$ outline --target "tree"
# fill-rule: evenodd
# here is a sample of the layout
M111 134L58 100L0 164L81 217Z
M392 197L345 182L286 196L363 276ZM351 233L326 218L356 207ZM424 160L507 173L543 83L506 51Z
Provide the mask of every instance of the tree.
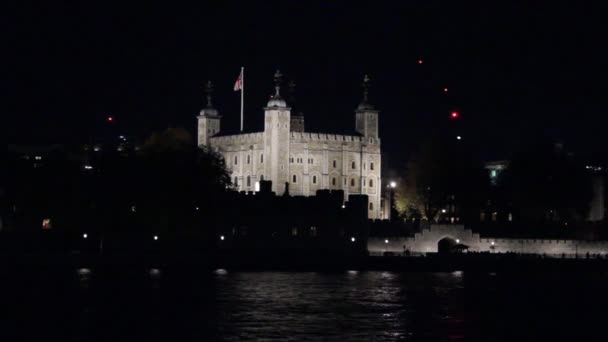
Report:
M195 219L196 215L204 215L205 222L209 223L219 219L222 213L222 203L226 190L231 186L229 175L222 156L208 148L197 148L188 132L179 128L170 128L163 132L154 134L145 142L138 157L138 173L135 178L138 210L145 217L146 225L160 231L187 229L195 229L202 221Z
M420 217L426 220L437 221L443 209L452 210L452 215L463 219L472 217L482 203L487 186L487 178L481 165L477 160L473 159L462 143L456 143L436 137L430 139L423 143L419 151L413 154L408 162L404 179L400 184L396 192L396 204L399 211L407 217Z

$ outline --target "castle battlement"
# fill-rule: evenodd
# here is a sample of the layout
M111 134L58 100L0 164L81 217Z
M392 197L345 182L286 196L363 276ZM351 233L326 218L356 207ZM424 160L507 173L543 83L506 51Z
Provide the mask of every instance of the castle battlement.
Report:
M304 142L315 141L348 142L362 142L364 137L358 136L347 135L333 134L319 133L303 132L290 132L292 139L302 140Z
M212 145L220 145L241 144L250 144L259 143L263 142L264 132L256 132L254 133L246 133L240 134L211 137L210 141Z

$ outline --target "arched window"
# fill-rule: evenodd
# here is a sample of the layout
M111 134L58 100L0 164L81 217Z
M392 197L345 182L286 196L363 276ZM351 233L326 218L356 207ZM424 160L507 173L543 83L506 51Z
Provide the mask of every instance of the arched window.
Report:
M336 177L332 178L332 185L335 186L336 184L336 178L334 178Z
M238 163L238 156L235 156L234 159L234 165L237 165Z
M263 181L264 180L264 176L262 175L260 175L260 181Z
M333 168L336 168L337 166L337 161L335 160L333 160Z
M369 210L373 210L373 204L371 201L369 204Z
M263 153L261 154L260 155L260 163L264 163L264 157Z
M313 175L312 180L313 184L316 184L317 183L317 179L316 175Z
M353 161L351 164L351 168L354 169L356 168L356 163Z
M250 164L250 155L247 155L247 164Z
M363 170L366 170L366 164L367 163L363 162Z
M234 177L234 185L237 186L238 186L238 177Z
M355 186L355 179L353 179L355 178L351 179L351 186Z
M372 162L370 162L370 170L374 170L374 163Z
M369 187L373 187L373 179L370 179L369 182Z
M246 183L248 187L251 186L251 180L250 176L247 176L246 181L248 183Z
M297 176L295 175L292 176L292 181L293 183L297 183Z

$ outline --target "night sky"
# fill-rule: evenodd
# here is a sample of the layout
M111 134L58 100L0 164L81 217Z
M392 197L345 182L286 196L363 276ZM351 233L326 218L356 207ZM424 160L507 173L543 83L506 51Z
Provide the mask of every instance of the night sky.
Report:
M372 78L371 101L381 112L380 125L383 148L393 161L403 161L425 135L449 123L449 112L459 110L458 132L485 158L504 158L527 137L536 135L565 142L573 151L592 159L603 159L608 140L604 133L607 121L605 31L601 9L574 3L500 2L441 4L427 1L369 2L367 6L353 6L350 1L237 3L224 1L200 2L197 8L168 3L133 7L81 2L22 5L8 21L8 82L9 104L2 116L8 120L8 141L15 143L83 142L95 140L107 124L103 118L112 114L116 132L142 138L167 126L181 126L195 132L195 117L204 104L203 84L209 79L216 84L215 104L223 116L222 127L229 131L238 130L240 97L232 88L241 66L245 66L245 130L262 130L263 107L272 91L272 74L278 67L288 79L297 82L297 107L304 112L308 131L353 133L354 111L361 98L361 80L366 72Z

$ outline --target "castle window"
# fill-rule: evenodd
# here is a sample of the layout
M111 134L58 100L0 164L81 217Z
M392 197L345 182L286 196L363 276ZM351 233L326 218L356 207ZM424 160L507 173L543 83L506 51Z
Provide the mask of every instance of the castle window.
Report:
M336 184L336 178L334 178L336 177L332 178L332 185L335 186Z
M261 176L260 174L260 181L263 181L264 179L263 173Z
M292 176L292 181L293 183L297 183L297 176L295 175Z
M373 187L373 179L370 179L369 182L369 186L372 187Z
M355 186L355 179L353 179L355 178L351 179L351 186Z
M347 181L346 176L343 180L344 187L345 186L347 185Z
M353 161L351 164L351 168L354 169L356 169L356 163Z
M370 170L374 170L374 163L372 162L370 162Z
M366 164L364 161L363 166L363 170L366 170Z
M290 163L293 163L294 162L294 158L292 157L290 157L289 160Z
M235 177L234 180L234 185L238 187L238 177Z
M238 156L235 156L234 159L234 165L237 165L238 163Z
M247 164L250 164L250 155L247 155Z
M337 166L337 161L335 160L333 160L333 168L336 168Z
M250 176L247 176L246 180L246 184L248 187L251 186L251 180Z
M369 204L369 210L373 210L373 204L371 201Z
M312 179L313 184L317 184L317 177L315 176L313 176Z
M263 153L261 154L260 155L260 163L264 163L264 157Z

